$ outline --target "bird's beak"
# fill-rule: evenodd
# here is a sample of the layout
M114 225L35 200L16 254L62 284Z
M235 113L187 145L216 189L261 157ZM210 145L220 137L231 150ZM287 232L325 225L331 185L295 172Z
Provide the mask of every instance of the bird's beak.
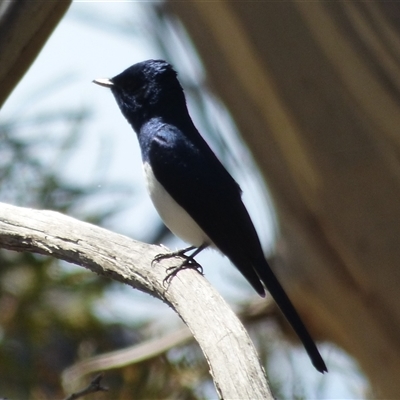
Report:
M112 81L110 79L106 78L100 78L92 81L92 82L101 86L107 87L108 88L112 88L114 85Z

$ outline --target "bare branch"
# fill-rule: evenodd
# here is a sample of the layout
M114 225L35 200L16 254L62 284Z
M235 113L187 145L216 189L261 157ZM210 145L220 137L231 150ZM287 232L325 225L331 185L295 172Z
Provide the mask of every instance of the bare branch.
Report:
M181 271L167 286L163 284L167 268L176 265L177 260L164 260L151 267L151 262L157 254L166 252L162 247L149 245L135 241L126 237L52 211L41 211L22 208L0 203L0 247L17 251L26 251L48 255L80 265L102 275L124 283L156 297L170 305L179 315L187 325L198 342L209 364L211 373L219 396L223 398L237 398L268 399L272 398L256 352L246 331L233 312L219 295L200 274L192 270Z
M183 344L193 340L193 335L187 327L174 331L159 338L154 338L135 345L118 350L98 355L82 361L65 370L62 375L62 379L64 386L80 378L85 375L101 371L118 368L137 363L153 358L164 353L172 348Z
M100 391L108 391L108 388L101 386L101 381L103 377L103 374L99 374L93 379L87 387L80 391L72 394L65 398L65 400L75 400L85 396L89 394L94 393Z
M187 326L168 333L161 337L153 338L125 348L105 353L88 358L78 362L65 370L62 375L62 380L65 386L79 379L86 375L101 371L114 369L142 362L158 356L166 352L175 347L183 345L194 340L193 336ZM268 318L268 317L277 319L277 306L269 295L266 299L257 298L251 303L243 307L237 315L242 323L249 324ZM291 335L298 340L296 335ZM284 323L288 324L283 317Z

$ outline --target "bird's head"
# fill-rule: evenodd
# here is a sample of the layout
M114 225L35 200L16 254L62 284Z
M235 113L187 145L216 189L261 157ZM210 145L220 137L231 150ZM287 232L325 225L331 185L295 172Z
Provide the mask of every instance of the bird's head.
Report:
M167 115L177 105L185 104L185 100L182 88L177 78L177 74L170 64L163 60L148 60L133 65L111 79L97 79L92 82L111 89L122 112L134 129L138 130L142 124L150 118Z

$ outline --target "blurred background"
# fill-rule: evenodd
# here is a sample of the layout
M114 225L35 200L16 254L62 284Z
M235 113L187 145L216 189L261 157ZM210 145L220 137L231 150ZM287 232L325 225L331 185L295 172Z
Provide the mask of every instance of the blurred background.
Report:
M149 58L164 58L173 64L186 93L189 110L201 133L243 189L244 200L256 226L268 258L318 344L330 372L322 377L312 367L301 345L270 300L261 300L225 258L211 251L200 254L206 276L243 319L254 341L276 398L310 399L400 397L400 386L397 378L400 369L399 245L399 157L400 11L394 3L223 2L65 2L54 21L44 20L43 27L50 26L40 41L45 44L36 59L31 55L13 66L5 33L26 30L36 22L22 3L8 11L9 2L0 3L0 201L26 207L56 210L148 243L162 243L173 250L185 245L166 230L145 192L138 139L120 113L111 92L90 83L94 78L111 77L135 63ZM179 333L184 323L164 303L76 266L33 254L0 251L0 396L11 399L59 399L86 385L97 370L68 374L69 369L81 361L115 350ZM207 364L197 344L189 339L157 356L146 356L125 366L103 364L108 392L90 395L95 399L213 399L216 395ZM34 39L46 29L31 30ZM26 25L11 25L26 17Z

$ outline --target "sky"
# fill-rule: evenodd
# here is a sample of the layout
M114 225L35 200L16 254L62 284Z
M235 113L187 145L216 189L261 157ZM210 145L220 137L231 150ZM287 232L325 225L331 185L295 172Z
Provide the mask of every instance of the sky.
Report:
M38 57L3 107L0 118L8 118L23 109L26 116L46 111L77 107L90 108L94 114L84 133L72 162L65 166L62 172L66 178L87 185L95 176L100 188L111 182L122 183L132 189L132 207L109 223L108 228L142 241L151 227L159 222L159 218L147 195L144 185L140 152L136 137L122 116L111 93L105 89L93 84L92 79L103 77L112 77L136 62L151 58L163 58L164 54L151 35L149 20L149 5L141 2L78 2L74 2ZM232 152L231 172L244 190L244 199L267 251L273 246L276 229L271 205L265 202L265 189L256 175L249 155L237 137L233 123L223 106L217 99L210 96L207 105L214 116L213 122ZM339 398L360 397L366 382L356 373L350 374L355 368L350 359L328 344L322 352L328 363L335 366L323 381L309 363L304 351L294 351L292 357L301 367L299 372L310 385L321 385L321 398ZM126 288L111 291L98 307L104 319L127 320L161 315L160 329L170 323L172 311L159 305L159 301ZM206 276L229 302L244 301L254 295L253 290L227 260L214 252L204 252L198 259L205 268ZM205 73L189 41L180 27L170 33L170 40L176 40L174 53L170 59L185 82L200 84L205 77ZM209 137L193 105L192 117L212 147L214 138ZM99 159L105 150L109 161L106 168L99 168ZM183 243L175 238L165 244L173 249L182 247ZM244 168L234 168L235 160ZM276 355L278 366L280 354L279 350ZM181 323L176 316L174 324Z

